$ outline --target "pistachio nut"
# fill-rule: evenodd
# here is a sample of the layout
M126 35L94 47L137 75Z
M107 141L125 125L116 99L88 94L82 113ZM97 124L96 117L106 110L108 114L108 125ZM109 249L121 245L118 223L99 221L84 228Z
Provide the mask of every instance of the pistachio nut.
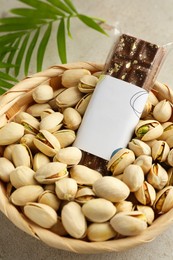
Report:
M144 174L142 168L138 165L133 164L126 167L123 173L123 177L122 181L128 186L131 192L135 192L136 191L143 185L144 179Z
M132 211L133 207L133 203L131 201L123 200L125 201L121 201L115 204L117 210L117 214L118 212L122 212L126 211L127 212Z
M159 101L156 96L152 91L150 91L148 97L149 103L150 101L152 105L155 106L159 103Z
M3 157L4 157L10 161L12 161L12 151L15 145L16 144L13 144L6 146L4 150Z
M161 136L163 132L163 128L161 124L157 121L155 120L140 120L135 129L135 133L137 137L143 141L148 141L156 139Z
M173 167L172 167L170 168L169 168L167 172L168 176L168 181L166 185L167 186L173 186Z
M119 202L126 199L129 195L130 191L128 187L125 183L118 179L114 177L110 176L105 176L95 181L93 185L93 190L98 197L104 198L110 201L115 202Z
M61 216L62 222L65 229L72 237L77 238L81 238L85 236L87 228L87 223L85 217L82 212L81 206L78 203L74 202L68 202L62 209Z
M80 161L82 156L82 152L76 147L65 147L67 148L60 149L56 154L53 159L54 161L58 161L66 164L69 166L77 165Z
M22 165L24 166L31 167L32 163L32 156L31 152L30 152L28 147L22 144L17 144L13 147L12 154L12 160L15 166L17 167Z
M83 93L91 93L93 92L95 87L96 87L96 85L98 82L98 78L92 75L84 75L84 76L80 78L80 81L78 85L79 90Z
M169 153L170 149L168 145L165 141L157 141L153 144L152 149L152 156L153 160L160 161L158 162L162 162L166 161L167 157Z
M23 206L27 204L25 203L37 201L38 198L40 194L44 191L42 187L38 185L26 185L28 186L23 186L17 189L12 193L10 197L10 201L15 205L19 206Z
M50 162L50 161L49 157L44 154L40 152L38 154L37 152L34 156L33 161L33 167L34 171L37 171L41 166L45 165Z
M23 111L22 111L18 113L17 113L14 118L14 120L17 124L18 122L20 125L23 120L26 121L24 120L36 121L34 122L39 124L39 122L35 117L28 113Z
M145 215L147 223L150 225L151 225L154 220L155 216L154 210L149 206L137 205L137 210L141 212Z
M173 135L170 135L170 136L166 138L166 142L171 150L173 147Z
M110 223L114 230L122 235L127 236L134 236L139 234L147 228L146 218L144 214L142 212L138 211L131 211L129 212L121 212L116 214L110 221Z
M83 116L89 103L92 96L92 94L87 94L81 98L76 105L75 108L80 114L82 116Z
M7 114L4 114L0 116L0 128L1 128L6 125L8 121L6 115Z
M69 201L74 200L75 196L76 196L77 190L78 188L77 183L74 179L70 178L65 178L61 179L55 182L55 189L56 195L57 195L59 199L63 200L67 200Z
M60 129L62 125L62 121L64 116L63 115L63 114L59 112L55 112L53 113L48 115L41 120L40 125L40 129L42 130L46 130L52 133Z
M135 158L134 152L129 149L125 148L122 148L112 156L112 157L109 161L107 167L108 170L112 172L114 176L118 175L118 174L122 173L127 166L134 162Z
M55 193L55 192L49 190L45 190L38 198L38 203L41 203L49 206L55 210L56 211L58 210L60 205L60 201L57 197Z
M14 170L14 166L11 161L10 161L6 158L5 157L1 157L0 160L0 180L4 181L5 182L9 182L10 178L10 173Z
M25 205L27 206L24 206L24 214L31 220L38 225L44 228L50 228L54 225L56 224L57 220L57 214L55 210L49 206L44 204L38 203L30 202Z
M34 177L35 173L32 169L26 166L17 166L12 172L11 170L10 176L10 180L13 186L17 189L20 187L30 185L36 185L37 183Z
M62 75L62 85L67 88L70 88L75 86L77 87L79 83L81 78L85 75L89 75L91 74L89 70L83 69L71 69L64 71L64 73Z
M54 92L53 98L48 102L48 103L54 111L59 111L59 109L56 103L56 98L59 94L65 90L67 89L65 88L58 88L60 89L56 89Z
M129 142L128 147L133 151L136 156L145 155L151 155L151 149L149 145L148 145L144 142L135 138L133 139Z
M27 108L26 112L30 114L35 117L40 117L42 112L46 110L46 109L50 109L51 108L49 104L48 103L45 103L41 104L34 104Z
M167 163L171 166L173 166L173 149L171 149L168 154L167 159Z
M42 184L51 184L56 182L56 181L60 179L68 176L67 167L67 165L59 162L50 162L45 165L41 166L36 172L34 176L37 181Z
M153 206L156 211L158 214L162 214L168 212L172 207L173 209L173 186L168 186L158 192L156 196L156 198Z
M105 241L106 241L117 236L117 233L114 231L109 222L104 222L106 223L91 223L88 227L87 232L87 236L90 241L98 242Z
M73 108L69 107L70 108L66 108L63 112L64 118L63 122L65 127L72 130L77 130L79 126L81 123L82 119L80 114Z
M0 129L0 145L9 145L14 143L18 141L24 134L24 128L23 126L19 124L14 122L9 122L11 123L8 123L4 126L1 128Z
M41 113L40 118L41 116L41 120L47 116L56 112L52 109L46 109Z
M38 149L40 151L44 154L48 156L52 157L58 152L60 148L60 144L58 140L53 134L46 130L40 130L40 131L35 137L33 140L34 144Z
M168 175L165 169L158 163L154 163L151 168L147 176L147 180L154 188L159 190L163 189L166 185L168 181Z
M142 186L135 192L134 193L136 198L140 203L144 205L148 205L152 206L154 202L156 197L156 193L155 190L151 184L150 184L146 181L144 181Z
M172 107L169 101L168 101L164 99L165 100L161 100L158 104L157 103L153 110L153 114L154 118L160 122L165 122L169 120L172 114Z
M98 223L106 222L114 216L116 212L116 208L113 204L113 203L105 199L101 198L98 198L87 201L82 207L82 211L86 218L90 221Z
M78 184L85 185L93 185L94 182L99 179L103 177L102 176L99 172L89 168L83 165L74 165L70 170L70 176L77 181Z
M162 124L163 129L163 133L159 138L160 140L164 140L165 141L169 136L173 135L173 122L166 122Z
M73 130L67 129L64 129L57 131L52 134L58 139L58 140L60 144L61 148L64 148L71 145L74 141L76 137L75 132Z
M36 103L45 103L51 99L53 98L53 91L52 87L47 84L43 84L45 85L40 85L35 88L32 94L32 96Z
M81 204L83 204L92 199L96 197L96 196L92 189L88 187L83 187L79 189L78 190L75 197L75 201Z
M30 134L26 134L20 139L20 143L28 147L29 147L30 150L35 153L37 151L38 151L33 142L33 140L35 136L36 135Z
M82 97L83 96L82 94L77 87L71 87L58 94L58 96L56 98L56 103L58 107L62 108L71 107L75 106Z
M142 119L146 118L146 116L148 116L152 110L152 104L148 99L145 105L142 113L141 116Z
M138 156L134 162L134 164L140 166L142 169L145 175L146 174L147 174L151 168L152 164L152 157L147 155L140 155L139 158Z
M25 130L25 134L34 134L34 135L38 133L39 129L39 122L36 118L32 117L34 118L30 118L21 120L21 125L23 125Z

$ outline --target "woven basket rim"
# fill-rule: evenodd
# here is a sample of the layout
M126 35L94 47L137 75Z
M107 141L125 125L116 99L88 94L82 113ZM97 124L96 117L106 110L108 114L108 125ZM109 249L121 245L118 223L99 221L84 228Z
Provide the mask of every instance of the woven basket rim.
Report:
M157 218L150 227L149 227L138 236L124 238L102 242L88 242L71 238L62 237L50 231L40 227L31 222L17 210L17 208L10 203L7 197L4 183L0 180L0 211L15 225L21 230L38 239L39 239L51 247L71 251L77 253L98 253L118 251L122 251L136 246L140 244L152 241L154 239L166 229L170 226L173 220L173 209ZM82 68L90 70L92 73L103 69L103 65L92 62L77 62L75 63L71 63L60 65L54 65L46 70L29 76L21 81L0 97L0 117L5 114L8 120L12 119L14 115L18 112L26 109L26 101L32 102L32 92L37 86L46 82L60 77L65 70L70 69ZM173 102L173 91L167 86L158 82L156 82L153 90L160 99L166 99Z

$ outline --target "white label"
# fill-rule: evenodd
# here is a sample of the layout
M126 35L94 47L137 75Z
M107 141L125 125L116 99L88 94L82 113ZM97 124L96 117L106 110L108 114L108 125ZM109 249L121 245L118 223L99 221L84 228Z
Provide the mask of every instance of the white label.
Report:
M126 147L131 138L135 128L139 120L141 114L143 110L148 97L148 92L145 90L130 83L114 78L110 76L106 75L99 81L88 106L77 134L77 137L73 145L84 151L88 152L106 160L109 160L113 151L119 148Z

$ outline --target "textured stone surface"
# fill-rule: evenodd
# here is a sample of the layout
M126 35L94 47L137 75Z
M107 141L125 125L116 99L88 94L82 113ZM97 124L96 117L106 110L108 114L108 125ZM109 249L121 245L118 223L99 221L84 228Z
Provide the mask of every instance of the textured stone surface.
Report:
M161 1L163 0L147 0L143 1L135 0L109 0L105 1L101 0L90 0L86 1L78 0L73 0L80 12L93 16L104 18L109 24L116 24L118 21L122 32L133 34L133 35L158 44L164 44L169 43L172 39L173 15L172 9L173 5L173 0ZM37 260L49 259L52 260L57 259L76 260L80 259L95 260L108 260L117 259L122 260L131 259L173 260L173 254L172 245L173 243L173 226L153 241L147 244L139 246L126 252L97 255L85 255L78 255L60 250L53 249L45 245L41 242L31 237L18 229L8 221L8 219L0 213L0 260L30 260L28 259ZM108 38L88 28L80 22L75 19L72 25L73 40L67 40L68 52L68 62L79 61L91 61L104 62L112 42L112 37ZM170 52L158 78L170 86L173 85L173 78L172 74L173 66L173 52ZM55 36L52 35L51 41L47 49L44 61L43 69L60 62L58 61L56 45L53 42ZM0 4L1 8L0 13L1 16L7 16L7 11L11 8L15 8L23 5L15 0L0 0ZM34 56L32 59L32 69L30 69L30 74L35 72ZM56 36L57 27L55 23L54 28ZM111 31L110 35L114 34ZM21 78L23 77L21 72Z

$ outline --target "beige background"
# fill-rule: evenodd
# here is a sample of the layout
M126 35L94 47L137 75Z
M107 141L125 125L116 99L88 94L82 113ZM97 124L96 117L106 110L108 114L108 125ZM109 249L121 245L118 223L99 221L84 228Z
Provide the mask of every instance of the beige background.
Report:
M90 15L104 18L108 24L114 25L118 24L122 32L129 33L142 38L161 45L173 41L173 0L142 0L89 0L73 0L79 12ZM19 230L13 225L0 212L0 260L24 260L61 259L68 259L106 260L117 259L121 260L132 259L173 260L173 226L166 231L152 242L124 252L118 253L113 253L98 255L93 255L91 251L89 255L78 255L60 250L54 249L47 246ZM88 28L75 19L72 24L72 28L73 40L67 40L68 52L68 62L83 60L84 61L91 61L104 62L112 42L112 37L106 37ZM159 79L170 86L173 85L173 51L170 51L163 67L159 75ZM55 32L52 36L45 56L43 69L55 64L59 63L55 42L56 28L56 23L53 28ZM15 8L23 5L14 0L0 0L0 16L6 16L9 8ZM34 56L32 59L32 69L30 69L30 74L35 72ZM113 37L113 30L108 33ZM22 71L19 78L23 77Z

